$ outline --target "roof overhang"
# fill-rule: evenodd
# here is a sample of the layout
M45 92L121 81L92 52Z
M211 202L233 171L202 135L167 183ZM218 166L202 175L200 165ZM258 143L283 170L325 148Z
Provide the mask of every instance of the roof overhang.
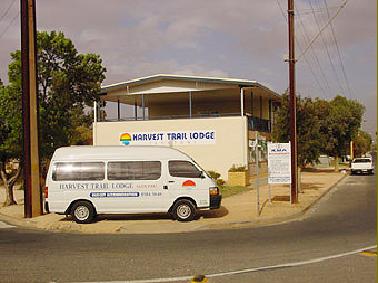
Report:
M171 75L164 74L152 75L154 76L143 77L124 82L103 86L102 85L100 95L106 100L105 95L111 100L114 100L114 96L138 96L142 94L156 94L179 93L213 91L225 89L237 89L241 88L250 89L256 89L260 92L262 92L276 100L280 100L280 95L267 87L255 81L243 79L193 76Z

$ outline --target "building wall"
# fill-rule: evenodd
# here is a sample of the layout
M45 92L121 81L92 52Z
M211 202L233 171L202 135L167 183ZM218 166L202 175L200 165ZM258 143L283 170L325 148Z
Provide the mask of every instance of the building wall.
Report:
M246 117L223 117L207 119L163 120L138 121L116 122L99 122L93 125L94 133L94 144L101 145L120 145L120 134L127 132L159 132L170 131L211 130L216 131L216 140L215 144L192 145L182 145L178 146L174 145L172 146L188 154L202 166L206 170L213 170L219 172L222 179L227 179L227 171L233 164L244 165L248 165L247 122Z

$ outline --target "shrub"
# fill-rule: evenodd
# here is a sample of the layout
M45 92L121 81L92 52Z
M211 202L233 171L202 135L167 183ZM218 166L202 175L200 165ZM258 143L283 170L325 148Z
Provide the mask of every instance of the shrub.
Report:
M220 177L220 173L211 170L207 172L210 177L215 180L216 180Z
M236 166L234 163L231 168L227 171L232 172L243 172L247 171L246 166Z
M215 171L211 171L211 170L207 172L210 177L216 181L217 186L222 187L225 183L225 181L224 180L219 178L221 176L220 173L219 173Z

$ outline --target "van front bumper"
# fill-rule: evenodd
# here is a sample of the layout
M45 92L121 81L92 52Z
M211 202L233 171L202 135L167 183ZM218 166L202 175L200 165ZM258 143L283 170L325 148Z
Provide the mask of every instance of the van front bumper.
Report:
M216 196L210 196L210 207L208 208L212 209L216 209L220 208L221 204L221 202L222 196L220 195Z

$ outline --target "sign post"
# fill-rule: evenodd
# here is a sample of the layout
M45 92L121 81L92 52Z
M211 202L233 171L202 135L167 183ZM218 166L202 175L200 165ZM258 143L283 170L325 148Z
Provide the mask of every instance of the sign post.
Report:
M256 143L255 147L256 163L256 195L257 201L256 199L257 211L257 216L261 215L260 214L260 205L259 188L259 145L258 136L258 132L256 132Z

